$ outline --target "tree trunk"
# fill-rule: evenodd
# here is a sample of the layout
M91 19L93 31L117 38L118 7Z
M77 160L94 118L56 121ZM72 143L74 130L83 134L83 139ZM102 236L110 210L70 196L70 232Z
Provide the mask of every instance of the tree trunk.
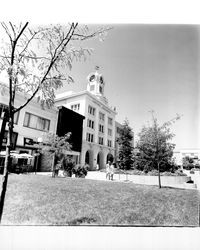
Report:
M1 127L0 136L0 152L2 148L2 144L4 136L6 126L8 119L8 110L5 110L4 113L4 115Z
M8 130L7 140L6 151L5 161L4 168L3 176L2 181L1 193L0 200L0 224L1 222L2 217L3 213L4 203L7 187L8 177L8 169L10 162L10 149L11 145L12 127L12 122L11 122L10 122ZM10 120L11 121L11 117Z
M55 153L53 153L52 166L52 177L55 177Z
M160 170L160 163L158 163L158 176L159 188L161 188L161 183Z

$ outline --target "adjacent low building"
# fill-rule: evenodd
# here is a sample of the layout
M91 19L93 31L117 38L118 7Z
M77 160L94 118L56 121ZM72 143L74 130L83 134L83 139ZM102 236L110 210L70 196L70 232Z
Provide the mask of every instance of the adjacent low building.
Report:
M193 159L196 163L200 161L200 149L194 148L196 149L189 148L191 149L187 148L189 149L183 148L178 148L180 149L175 149L173 155L175 159L176 164L178 165L182 165L183 161L183 158L188 157L191 159Z
M74 160L75 164L80 162L81 151L82 147L82 139L83 125L83 121L85 117L63 106L58 107L58 111L59 110L57 126L56 133L59 136L63 136L68 133L72 133L69 140L69 144L70 142L72 146L71 151L66 152L67 154L72 156Z
M12 149L22 153L34 154L38 148L38 144L45 133L55 133L57 125L58 111L56 108L48 109L42 109L40 105L36 100L32 100L30 103L17 113L15 114L14 121L14 125L12 143ZM3 120L4 110L8 108L8 92L0 95L0 129L2 126ZM15 100L15 106L16 108L22 105L25 101L23 94L17 93ZM7 140L7 132L8 128L6 128L3 138L2 150L5 149L6 144Z

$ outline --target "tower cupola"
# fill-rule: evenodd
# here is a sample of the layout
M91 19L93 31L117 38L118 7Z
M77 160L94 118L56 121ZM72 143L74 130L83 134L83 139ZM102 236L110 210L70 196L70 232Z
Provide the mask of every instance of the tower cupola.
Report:
M92 73L89 74L87 78L88 81L87 90L91 93L95 95L100 97L104 97L104 92L105 82L103 76L98 72L99 68L97 65L95 68L96 71Z

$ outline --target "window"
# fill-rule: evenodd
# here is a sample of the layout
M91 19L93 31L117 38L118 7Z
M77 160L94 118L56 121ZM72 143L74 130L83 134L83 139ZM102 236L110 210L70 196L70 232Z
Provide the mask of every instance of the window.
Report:
M103 145L103 137L99 137L99 144L102 145Z
M107 141L107 146L110 147L112 147L112 141L110 140Z
M9 106L0 103L0 119L3 119L4 117L4 111L9 108L7 107ZM14 124L17 124L18 122L19 116L19 112L16 112L14 115Z
M108 124L111 125L112 125L113 120L111 119L113 118L108 117Z
M4 113L5 109L9 108L8 107L7 105L1 104L0 105L0 118L3 119L4 117Z
M99 89L99 91L102 95L103 89L101 85L100 84Z
M95 115L95 108L89 105L88 108L88 113L92 115Z
M105 114L104 114L100 112L99 113L99 119L100 121L104 121L105 119Z
M111 136L112 136L112 129L109 129L108 127L108 135Z
M25 114L24 121L24 126L27 127L39 130L45 131L49 131L50 125L50 120L34 115L30 113L26 112Z
M80 108L80 104L78 103L79 104L75 104L71 105L71 110L76 111L78 111Z
M94 121L89 119L87 121L87 127L89 127L93 129L94 129Z
M93 85L90 86L90 91L93 91L95 88L95 86Z
M104 126L100 124L99 125L99 132L103 133L104 131Z
M90 133L87 133L86 136L86 141L91 142L95 141L94 140L94 135Z

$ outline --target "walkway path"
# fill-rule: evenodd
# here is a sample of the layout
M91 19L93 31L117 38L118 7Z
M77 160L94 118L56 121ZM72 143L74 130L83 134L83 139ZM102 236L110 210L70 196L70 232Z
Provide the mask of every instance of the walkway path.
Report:
M98 180L103 181L108 181L112 182L111 180L106 179L106 174L105 172L97 171L88 171L88 173L86 177L86 179ZM116 174L115 173L113 182L129 183L135 183L129 180L129 175L123 174ZM189 184L182 183L184 184L172 184L167 186L171 187L185 189L196 189L193 184L189 185ZM47 173L41 172L36 173L38 174L51 176L53 174L50 172L45 172ZM195 177L191 175L191 180L192 179ZM190 174L187 172L186 174L190 176ZM200 181L200 177L199 175L199 179ZM62 176L62 175L63 174L59 175ZM199 188L200 186L200 185L198 186ZM196 181L195 182L196 184ZM161 184L162 186L162 183Z
M95 171L89 171L86 177L88 179L100 180L105 181L111 181L106 179L106 174L105 172ZM129 175L123 174L115 174L114 176L114 180L112 181L116 182L129 183L134 183L134 182L130 180L129 179ZM167 185L170 187L185 189L196 189L192 183L192 185L183 183L184 184L175 184ZM147 184L142 184L145 185L149 185ZM161 184L163 187L162 183L161 181ZM137 183L135 183L135 184L139 184Z

